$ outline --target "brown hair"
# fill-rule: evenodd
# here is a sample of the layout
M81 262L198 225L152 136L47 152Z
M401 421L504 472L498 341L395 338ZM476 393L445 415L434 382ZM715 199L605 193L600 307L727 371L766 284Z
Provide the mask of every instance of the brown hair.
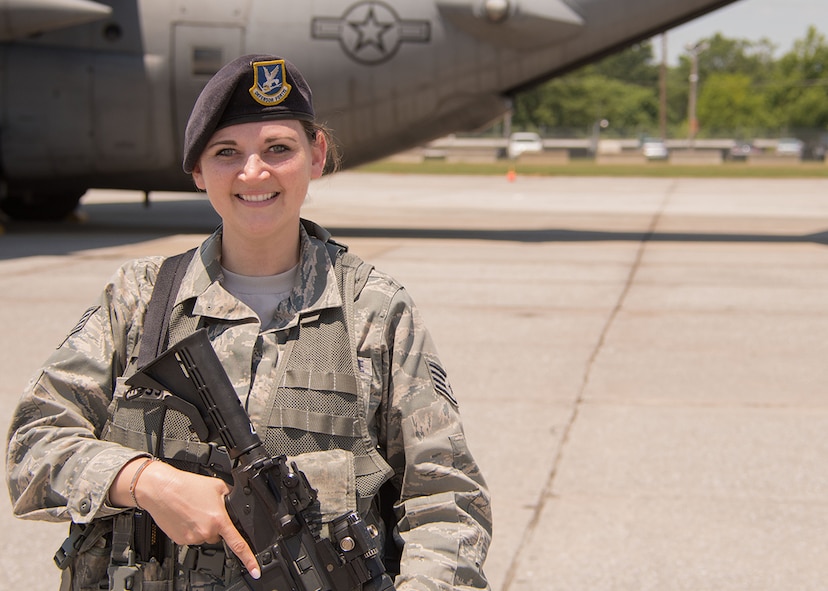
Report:
M334 138L331 130L323 124L307 121L300 121L310 142L313 144L317 141L318 134L322 134L327 141L327 149L325 169L323 174L330 174L338 171L341 167L342 158L340 150Z

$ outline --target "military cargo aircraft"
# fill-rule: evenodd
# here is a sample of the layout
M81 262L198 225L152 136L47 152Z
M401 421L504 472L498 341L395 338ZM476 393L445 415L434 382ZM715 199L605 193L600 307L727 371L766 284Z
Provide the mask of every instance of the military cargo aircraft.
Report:
M358 165L454 132L478 129L496 120L510 109L510 95L727 4L735 0L307 0L292 2L277 0L0 0L0 208L12 218L59 219L70 213L88 188L152 190L192 190L192 182L180 169L183 129L198 92L222 64L244 53L276 53L294 61L312 85L317 112L344 147L346 166Z

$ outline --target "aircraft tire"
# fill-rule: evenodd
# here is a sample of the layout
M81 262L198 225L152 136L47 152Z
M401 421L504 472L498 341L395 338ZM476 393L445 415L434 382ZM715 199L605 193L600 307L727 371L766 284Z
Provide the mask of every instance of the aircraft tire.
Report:
M76 209L85 190L71 189L66 189L56 192L11 191L0 200L0 209L13 220L28 221L59 221L64 219Z

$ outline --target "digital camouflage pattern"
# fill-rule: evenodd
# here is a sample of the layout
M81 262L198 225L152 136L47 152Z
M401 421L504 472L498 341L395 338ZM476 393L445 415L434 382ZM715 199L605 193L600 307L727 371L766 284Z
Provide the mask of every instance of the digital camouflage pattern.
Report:
M373 269L355 304L355 335L361 378L371 385L365 413L369 434L393 470L393 480L401 493L396 507L400 536L405 541L397 590L489 588L482 569L491 537L491 506L485 482L466 445L457 404L429 334L406 290L390 277ZM100 439L113 397L126 389L121 376L136 363L145 312L162 257L147 257L121 266L107 285L98 304L89 309L29 385L14 414L7 451L7 478L15 514L21 518L86 523L124 511L107 504L107 490L123 464L144 453ZM176 300L195 299L194 313L209 319L209 334L214 347L257 430L270 415L267 396L276 386L271 375L284 348L288 331L304 315L343 304L325 242L328 232L306 221L302 234L301 262L294 291L277 309L272 323L262 328L255 312L221 288L220 231L205 240L185 275Z

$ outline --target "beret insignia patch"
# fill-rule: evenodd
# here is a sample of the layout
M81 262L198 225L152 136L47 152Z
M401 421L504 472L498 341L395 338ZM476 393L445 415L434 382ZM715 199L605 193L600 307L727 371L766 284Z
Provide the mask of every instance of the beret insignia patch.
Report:
M279 60L253 62L255 84L249 90L251 97L260 104L267 106L277 105L287 98L292 88L285 80L285 60Z

